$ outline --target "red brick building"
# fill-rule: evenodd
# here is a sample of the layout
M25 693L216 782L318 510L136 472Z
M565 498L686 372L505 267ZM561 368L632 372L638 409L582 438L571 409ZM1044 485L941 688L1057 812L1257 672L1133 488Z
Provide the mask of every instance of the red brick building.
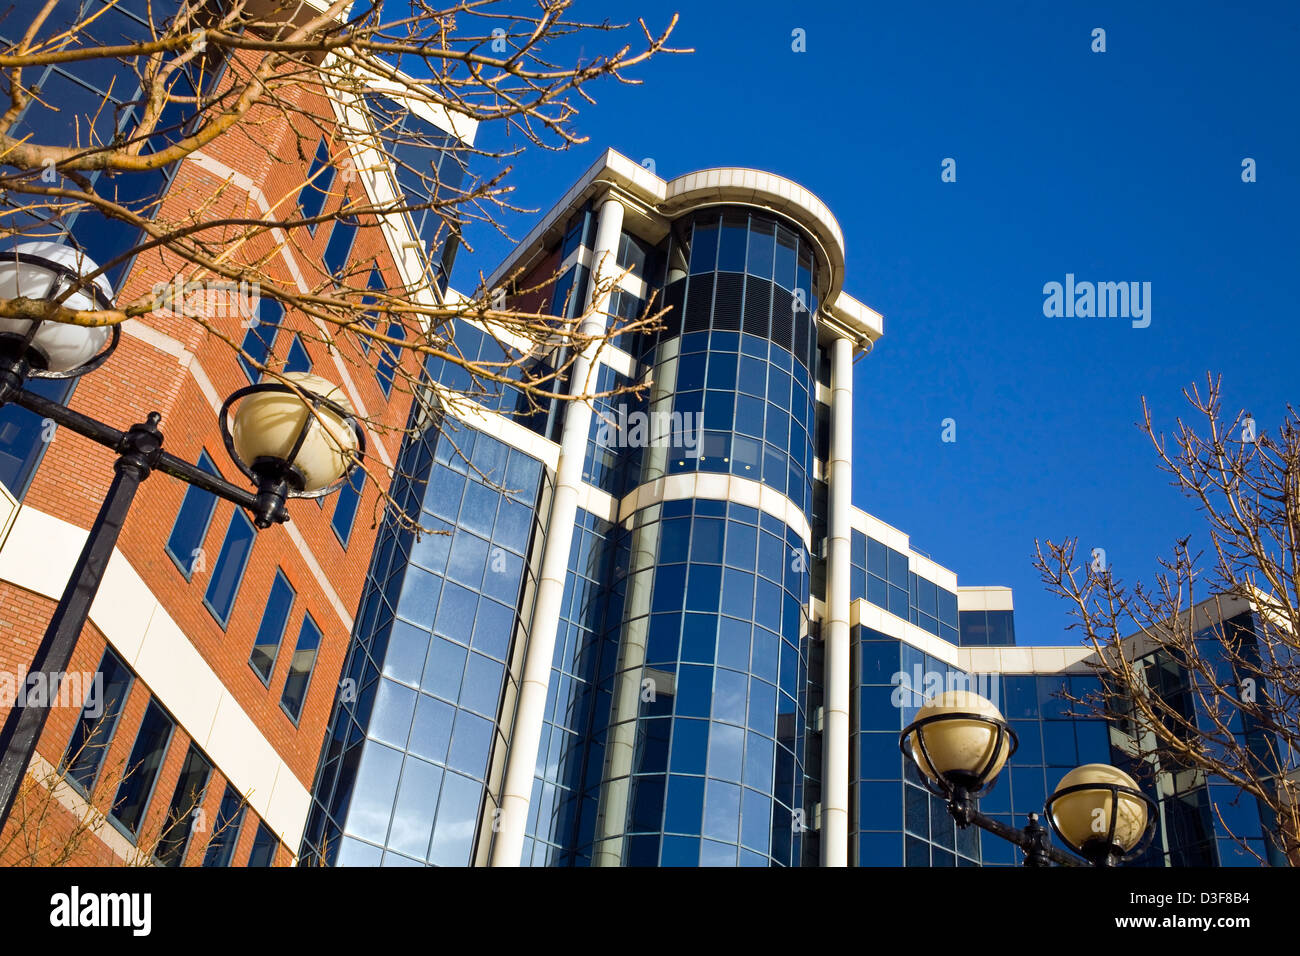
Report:
M311 785L373 543L380 494L375 479L322 500L289 502L290 522L257 532L238 507L157 472L141 486L67 673L104 676L104 719L92 722L75 700L53 708L28 775L45 780L56 767L67 771L53 791L39 783L22 793L0 838L0 865L31 863L210 865L284 865L293 862L309 807ZM397 457L411 396L361 347L327 348L314 321L262 299L256 330L239 314L188 316L164 308L123 325L120 346L104 366L77 381L68 406L123 430L157 410L167 451L245 485L223 448L217 413L226 396L261 377L231 346L266 350L266 367L306 369L341 386L367 426L368 466L381 476ZM0 412L0 455L8 455L10 483L0 480L0 669L21 682L113 476L113 454L93 442L11 407ZM172 219L208 203L208 217L280 218L296 203L334 211L351 188L394 188L394 174L369 170L358 178L335 175L348 155L329 122L304 131L303 115L330 116L330 102L302 90L294 128L285 114L268 110L175 167L157 214ZM431 245L407 215L377 221L325 222L315 229L267 232L238 250L290 287L306 292L343 263L391 289L411 286ZM115 291L127 302L186 271L156 251L139 255ZM420 120L468 142L465 126L419 111ZM413 372L418 360L407 354L401 361ZM14 701L0 698L0 720Z

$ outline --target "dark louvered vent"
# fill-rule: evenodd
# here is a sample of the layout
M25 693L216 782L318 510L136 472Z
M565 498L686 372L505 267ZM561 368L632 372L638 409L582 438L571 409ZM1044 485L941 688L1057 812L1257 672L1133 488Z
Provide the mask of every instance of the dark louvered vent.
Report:
M805 368L811 370L813 366L810 361L810 347L809 343L812 320L810 315L806 309L802 309L794 314L794 354L798 360L804 364Z
M788 351L792 351L793 344L794 324L800 319L792 309L794 298L790 293L776 285L773 290L771 341Z
M715 299L713 329L726 331L740 330L744 276L736 273L722 273L718 275Z
M743 324L743 331L766 339L769 331L772 283L749 275L745 291L745 302Z
M701 331L707 330L712 304L714 278L712 274L703 274L690 277L683 328L685 332Z
M657 335L661 339L666 340L680 334L687 279L683 278L671 283L656 301L654 311L665 309L669 310L658 320L666 327ZM654 336L647 336L648 339L654 339Z

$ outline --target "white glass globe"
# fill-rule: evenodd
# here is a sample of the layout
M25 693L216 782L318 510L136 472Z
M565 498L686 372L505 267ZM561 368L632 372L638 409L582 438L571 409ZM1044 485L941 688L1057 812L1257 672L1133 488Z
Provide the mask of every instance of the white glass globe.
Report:
M1104 839L1110 828L1112 815L1115 815L1114 843L1126 852L1136 846L1146 830L1148 810L1144 801L1129 794L1119 793L1118 808L1112 790L1099 788L1067 794L1051 801L1051 812L1054 824L1064 839L1077 849L1093 840ZM1140 789L1131 776L1111 765L1097 763L1080 766L1064 776L1054 792L1078 785L1097 784L1102 785L1115 784L1135 790Z
M0 255L0 298L9 299L20 297L42 299L67 287L67 279L39 264L14 259L15 252L37 257L65 266L81 275L96 271L97 265L82 253L66 244L50 241L33 241L23 243ZM40 357L47 371L66 372L83 365L101 351L111 334L110 327L86 327L57 322L43 322L32 340L31 347ZM32 324L29 320L0 317L0 334L27 335ZM63 301L67 309L92 310L100 307L88 293L80 291ZM111 302L113 290L105 277L100 276L93 282Z
M914 732L910 743L915 760L926 775L937 782L941 777L957 774L973 777L989 766L985 781L993 780L1003 767L1011 751L1009 734L1003 733L999 744L999 731L995 725L974 719L954 717L935 721ZM989 700L971 691L951 690L940 694L925 703L918 713L916 720L947 714L972 713L1000 722L1004 719L998 710ZM922 736L930 759L926 758L919 745Z
M323 406L314 411L297 395L291 392L266 391L253 393L239 402L235 410L231 431L236 453L249 466L259 457L287 461L305 423L309 432L292 463L304 480L303 492L317 491L342 478L349 465L348 453L358 449L358 437L339 414ZM326 398L353 414L352 406L342 389L326 379L308 373L286 373L282 377L304 391Z

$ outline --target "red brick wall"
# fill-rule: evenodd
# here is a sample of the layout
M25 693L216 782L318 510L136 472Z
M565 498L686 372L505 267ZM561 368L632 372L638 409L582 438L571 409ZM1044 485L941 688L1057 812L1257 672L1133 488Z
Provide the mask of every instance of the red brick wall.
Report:
M201 600L235 506L219 501L203 544L206 566L188 583L163 549L187 487L168 475L154 474L141 487L119 540L119 549L304 786L311 785L350 633L307 563L282 526L258 532L229 623L223 630ZM204 448L229 480L245 483L224 452L215 412L190 373L174 355L124 333L119 349L104 366L78 383L70 407L123 429L158 410L167 451L194 462ZM302 150L284 115L265 111L205 149L206 154L253 180L272 207L293 208L292 194L303 184L319 133L310 129L302 134ZM111 452L66 430L58 430L33 480L24 504L88 529L113 476ZM334 498L321 509L311 500L290 503L291 519L350 616L355 613L371 553L380 506L379 482L367 480L349 544L345 550L330 527ZM213 319L210 331L191 318L163 311L145 316L142 323L178 341L193 357L221 398L249 383L226 339L238 343L246 332L237 316ZM239 189L189 160L181 165L158 214L159 220L178 219L207 202L206 217L263 215L261 207ZM0 581L0 666L11 671L25 671L54 603ZM390 461L396 459L410 403L399 382L390 402L383 397L372 370L373 359L348 346L338 349L368 412L378 422ZM283 571L297 593L268 688L247 665L252 643L277 568ZM308 612L324 635L298 727L278 706L299 628ZM106 811L116 791L109 768L125 761L148 699L148 689L136 681L91 802ZM178 727L151 800L144 835L158 830L190 739ZM120 302L147 293L155 283L170 282L182 266L155 250L139 257L124 285ZM363 220L350 259L364 280L370 260L377 259L391 289L402 285L379 229ZM326 223L311 236L299 231L289 245L309 286L322 281L321 257L333 226ZM306 316L288 312L284 326L309 333L304 339L315 373L338 383L339 369ZM38 751L57 765L78 715L54 711L41 738ZM270 235L243 244L238 258L266 258L266 269L292 289L294 280ZM74 655L73 669L94 670L104 649L104 637L88 625ZM204 806L214 822L225 779L214 773ZM257 821L248 811L235 862L246 861ZM331 115L324 98L301 95L300 107L319 116ZM382 458L372 446L369 458L372 475L383 476ZM285 358L290 338L283 330L276 341L276 356ZM417 358L407 355L403 367L418 370ZM342 196L331 196L325 211L336 209ZM190 851L191 864L202 851L196 844ZM103 847L86 858L99 861Z

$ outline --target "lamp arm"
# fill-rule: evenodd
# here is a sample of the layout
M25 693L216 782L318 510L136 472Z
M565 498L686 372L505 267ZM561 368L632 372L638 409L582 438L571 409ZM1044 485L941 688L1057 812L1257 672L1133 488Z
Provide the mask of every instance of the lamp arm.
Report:
M279 522L288 521L288 514L281 506L269 514L263 515L270 507L263 497L254 491L232 484L219 476L210 474L193 464L167 452L159 450L152 463L153 468L220 497L263 517ZM24 389L20 388L9 392L8 400L38 415L104 446L120 452L126 439L126 433L56 402Z
M1081 866L1080 862L1074 857L1051 844L1049 832L1037 819L1037 814L1031 814L1030 825L1023 829L1015 828L986 815L974 807L963 808L960 817L950 804L950 811L960 825L973 824L1020 847L1027 854L1027 865L1045 865L1042 860L1050 861L1063 866ZM964 817L966 824L961 824Z

